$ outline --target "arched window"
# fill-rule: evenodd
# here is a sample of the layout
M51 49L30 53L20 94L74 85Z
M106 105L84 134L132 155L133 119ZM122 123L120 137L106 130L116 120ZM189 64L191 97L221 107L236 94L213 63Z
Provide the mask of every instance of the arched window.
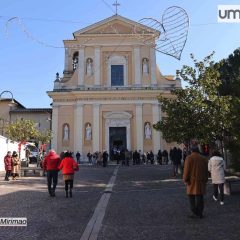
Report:
M63 129L62 127L63 136L62 134L63 138L64 141L68 141L70 138L70 131L69 124L65 123L64 125L63 123Z
M77 52L76 51L73 55L72 63L73 69L73 71L75 71L77 67L78 63L78 61L79 53Z

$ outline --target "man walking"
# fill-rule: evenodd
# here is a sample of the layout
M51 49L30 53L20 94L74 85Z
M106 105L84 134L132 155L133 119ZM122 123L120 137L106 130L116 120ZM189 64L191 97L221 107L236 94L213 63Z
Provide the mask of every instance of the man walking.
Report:
M50 150L47 156L45 157L43 165L45 171L46 169L47 173L47 178L48 190L49 194L51 197L55 197L55 191L58 181L58 169L60 162L60 156L56 154L54 150ZM52 186L53 184L53 188Z
M80 164L80 159L81 155L78 150L76 154L77 163Z
M103 150L102 158L103 160L103 167L106 167L107 165L108 158L108 154L106 150Z
M208 180L208 164L207 159L200 155L198 146L194 146L193 148L192 146L192 153L186 158L185 163L184 170L183 179L187 187L187 194L189 198L190 204L190 208L192 212L191 218L203 218L204 200L203 195L205 194L206 184Z

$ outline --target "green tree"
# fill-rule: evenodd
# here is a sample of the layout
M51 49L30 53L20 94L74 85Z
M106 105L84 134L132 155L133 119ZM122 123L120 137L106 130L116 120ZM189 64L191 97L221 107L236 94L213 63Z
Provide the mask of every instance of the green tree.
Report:
M221 66L220 66L219 70L220 74L220 77L222 84L219 89L221 95L229 95L233 96L240 97L240 48L238 48L231 54L227 58L220 61Z
M20 146L26 142L31 141L38 142L39 144L40 140L42 144L46 144L46 143L50 142L52 136L52 132L51 130L47 130L43 132L38 131L36 128L36 124L34 121L30 120L17 120L17 121L6 126L6 133L9 138L14 141L20 142Z
M37 138L37 140L41 142L43 144L49 143L51 141L52 135L52 131L50 130L46 130L43 132L39 132Z
M17 120L16 122L12 123L9 124L6 129L6 133L9 138L14 141L21 142L21 143L24 142L36 139L38 137L39 133L37 129L36 130L35 122L31 120Z
M174 141L180 143L184 143L189 144L192 139L196 139L201 143L213 143L217 140L224 141L224 135L230 132L232 125L232 116L228 116L231 110L231 96L221 96L219 93L219 87L221 83L219 70L220 64L216 64L212 61L213 53L201 61L197 61L192 54L191 58L193 61L194 66L186 66L185 64L180 72L181 79L189 84L185 89L175 89L171 91L171 97L166 97L163 93L159 97L159 101L162 106L162 110L167 117L154 125L154 128L161 131L166 141L170 142Z
M220 61L220 65L221 65L219 69L220 73L220 78L222 83L219 89L220 95L225 95L232 96L231 105L231 115L235 117L232 120L232 130L231 132L235 135L230 134L227 144L227 146L230 151L231 155L231 164L236 170L240 170L240 124L239 126L240 118L240 47L231 54L227 58Z

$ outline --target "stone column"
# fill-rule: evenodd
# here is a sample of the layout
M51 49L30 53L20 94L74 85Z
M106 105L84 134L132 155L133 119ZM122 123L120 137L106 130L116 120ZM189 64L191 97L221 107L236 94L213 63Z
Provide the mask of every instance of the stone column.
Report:
M134 81L134 85L141 85L141 81L142 75L141 66L140 51L140 47L134 47L134 73L135 77Z
M99 151L100 150L99 147L99 139L100 135L99 137L100 125L99 127L100 121L100 104L93 104L93 126L92 137L93 141L92 142L93 152Z
M150 56L151 72L151 85L157 85L156 72L156 55L155 50L154 48L150 48Z
M152 129L153 136L152 140L153 138L153 153L156 154L157 154L159 149L161 148L161 144L160 140L161 136L160 131L156 131L155 129ZM158 120L159 122L161 118L160 111L160 105L157 103L153 104L152 105L153 122L153 124L154 124L158 122Z
M137 150L139 150L143 151L143 115L142 115L143 113L142 104L136 104L136 117L135 121L136 125L135 131L136 133L136 146Z
M83 137L83 104L78 102L77 102L74 107L74 152L76 153L78 150L82 155Z
M132 150L131 147L132 146L131 143L131 134L130 123L130 119L126 127L127 129L126 133L127 135L127 148L128 150Z
M85 58L84 47L81 47L79 50L78 65L78 84L79 86L83 86L84 85L85 69Z
M57 104L56 106L53 102L52 111L52 120L51 125L52 123L52 133L53 131L52 136L51 145L51 149L54 149L57 153L58 151L58 130L59 132L58 125L58 121L59 107Z
M100 77L101 75L100 76L101 70L100 72L101 68L100 70L101 63L100 54L100 47L95 47L95 54L94 69L94 85L96 86L100 86Z
M67 48L65 48L65 64L64 69L65 71L69 71L69 49Z

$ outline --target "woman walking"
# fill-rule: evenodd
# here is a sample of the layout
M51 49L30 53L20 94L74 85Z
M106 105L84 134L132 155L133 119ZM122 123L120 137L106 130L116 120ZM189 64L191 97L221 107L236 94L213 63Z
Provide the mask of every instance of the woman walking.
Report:
M66 151L64 159L61 162L59 168L59 170L62 170L63 178L65 182L66 199L68 196L72 197L73 180L74 178L74 171L78 171L79 169L78 165L73 158L71 153ZM69 188L70 185L70 190ZM68 191L69 189L69 193Z
M8 151L6 156L4 158L5 171L6 171L5 177L5 181L9 181L9 176L11 175L12 167L12 162L11 151Z
M18 155L16 151L13 151L12 158L12 180L16 180L16 177L19 177L20 165L20 161Z
M218 194L220 191L220 205L224 205L224 189L225 175L224 173L225 165L224 161L219 152L215 150L214 152L213 150L212 156L209 161L208 166L208 170L211 172L211 176L213 185L213 197L214 201L218 201Z

